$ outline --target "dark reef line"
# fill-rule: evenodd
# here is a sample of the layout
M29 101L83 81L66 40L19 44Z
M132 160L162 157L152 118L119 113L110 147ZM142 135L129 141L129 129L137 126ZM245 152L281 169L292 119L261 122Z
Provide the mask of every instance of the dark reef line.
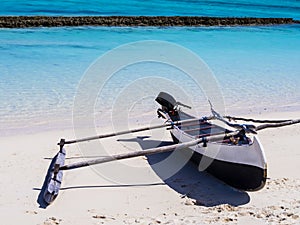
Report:
M37 27L41 27L82 26L160 26L166 27L173 26L255 26L266 25L289 24L299 23L299 21L288 18L265 18L243 17L207 17L185 16L78 16L74 17L60 16L0 16L0 28L16 28Z

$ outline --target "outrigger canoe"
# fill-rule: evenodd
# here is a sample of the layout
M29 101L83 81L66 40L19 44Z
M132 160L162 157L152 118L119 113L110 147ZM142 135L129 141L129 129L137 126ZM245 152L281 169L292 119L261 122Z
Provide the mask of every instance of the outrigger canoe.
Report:
M112 161L119 160L177 150L188 151L192 151L193 155L191 158L194 162L198 163L201 170L205 170L229 185L235 188L246 191L257 191L265 186L267 175L267 164L263 148L257 136L257 131L268 128L272 128L290 125L300 123L300 119L294 120L259 120L226 116L222 116L211 107L212 116L200 118L200 119L183 112L180 107L188 107L188 106L176 101L172 96L162 91L155 100L162 106L157 111L159 117L163 117L166 120L164 124L123 131L119 131L115 133L105 134L73 140L69 140L61 139L58 144L60 149L50 166L46 179L45 185L42 189L43 199L48 204L52 203L58 195L62 182L64 170L69 170ZM164 128L164 127L170 130L174 143L173 145L134 151L114 155L65 165L66 150L65 147L67 145L115 136L155 129ZM232 118L236 121L244 121L256 123L262 123L262 125L231 123ZM219 121L224 125L219 125L213 121Z
M254 135L248 135L242 131L241 132L231 137L227 136L222 140L212 142L208 142L204 144L189 147L190 151L193 151L192 160L198 164L200 169L202 170L201 162L204 164L205 170L224 182L235 188L247 191L257 191L265 186L267 175L267 163L263 147L260 142L258 137ZM221 126L214 124L205 118L204 118L197 121L178 125L174 125L170 132L174 143L182 143L201 138L205 141L206 138L215 135L232 133L235 130L229 130ZM162 106L160 113L164 113L164 117L173 122L196 119L195 117L178 110L177 103L175 99L167 93L161 92L155 100Z

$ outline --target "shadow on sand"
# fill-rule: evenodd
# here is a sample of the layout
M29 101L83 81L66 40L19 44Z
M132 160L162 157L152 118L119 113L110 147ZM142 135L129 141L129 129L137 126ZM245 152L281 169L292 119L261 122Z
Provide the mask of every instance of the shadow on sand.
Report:
M237 206L245 204L249 202L250 198L247 192L237 190L219 180L206 172L199 172L196 165L190 161L174 175L164 180L165 184L177 192L181 194L190 198L195 199L197 205L208 206L208 207L223 204L228 204L233 206ZM171 145L175 143L171 142L167 142L148 139L150 136L140 136L140 137L128 139L120 139L117 141L128 142L136 142L144 149L150 148ZM158 170L154 165L159 162L167 158L171 153L162 153L158 154L147 156L147 160L157 175L162 178L163 171Z
M192 199L195 199L197 205L208 206L208 207L223 204L228 204L233 206L237 206L245 204L249 202L250 198L247 192L237 190L222 182L216 178L205 172L199 172L196 165L190 161L175 174L169 178L163 179L164 172L154 165L168 157L172 153L161 153L148 156L147 157L148 162L157 175L164 180L164 183L142 184L118 185L105 185L83 186L73 186L61 188L61 190L88 188L105 188L122 187L145 186L167 185L177 192ZM144 150L150 148L171 145L174 143L149 139L149 136L140 136L136 138L126 139L120 139L117 141L128 142L137 142ZM43 195L47 186L50 174L56 159L56 155L52 160L49 166L42 188L33 188L33 190L40 191L37 201L40 208L47 208L48 204L43 200Z

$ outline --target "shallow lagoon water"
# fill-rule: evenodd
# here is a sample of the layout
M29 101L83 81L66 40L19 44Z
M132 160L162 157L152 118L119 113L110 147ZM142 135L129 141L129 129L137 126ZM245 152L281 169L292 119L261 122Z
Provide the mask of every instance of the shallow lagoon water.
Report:
M300 25L287 25L283 26L249 27L159 28L97 28L93 27L61 28L0 29L0 102L0 132L4 135L18 131L27 132L34 130L72 127L72 112L73 102L77 87L87 68L100 56L106 52L126 43L145 40L162 40L178 44L192 51L202 58L214 73L224 97L226 109L229 113L255 114L264 111L300 110ZM194 93L192 99L197 107L207 107L207 103L195 86L186 81L184 75L165 66L143 63L132 67L125 68L107 83L106 96L106 101L95 105L96 114L109 112L113 100L110 96L114 96L115 90L119 90L128 84L128 76L132 79L150 75L164 77L173 81ZM153 103L149 108L140 105L141 112L148 112L156 107ZM136 108L136 114L140 111Z

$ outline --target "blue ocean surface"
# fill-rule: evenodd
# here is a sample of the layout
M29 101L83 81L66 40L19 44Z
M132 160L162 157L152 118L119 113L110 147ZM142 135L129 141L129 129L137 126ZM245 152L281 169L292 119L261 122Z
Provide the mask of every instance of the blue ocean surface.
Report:
M2 0L0 7L0 15L61 15L65 16L78 15L150 15L148 16L159 15L214 16L265 17L290 17L296 19L300 19L300 1L296 0L234 0L230 1L224 0L153 0L149 1L129 0L110 1L108 0L92 0L88 1L78 0Z
M279 111L300 110L300 25L286 25L284 26L248 27L160 28L124 28L114 27L110 28L98 27L56 28L8 29L0 29L0 134L4 135L19 132L30 132L34 130L65 128L72 126L72 108L78 85L88 67L100 56L121 45L131 42L147 40L160 40L178 44L192 51L204 60L213 72L219 84L224 97L226 109L231 113L254 114L264 111L272 112ZM192 93L196 107L207 106L207 102L203 102L200 91L196 87L189 83L181 73L159 64L147 63L126 68L120 72L121 76L115 75L107 84L102 102L95 104L95 112L100 116L111 111L110 105L114 95L130 82L144 76L159 76L173 81L178 85ZM135 106L133 110L136 114L147 111L153 114L157 106L151 97L151 106Z

